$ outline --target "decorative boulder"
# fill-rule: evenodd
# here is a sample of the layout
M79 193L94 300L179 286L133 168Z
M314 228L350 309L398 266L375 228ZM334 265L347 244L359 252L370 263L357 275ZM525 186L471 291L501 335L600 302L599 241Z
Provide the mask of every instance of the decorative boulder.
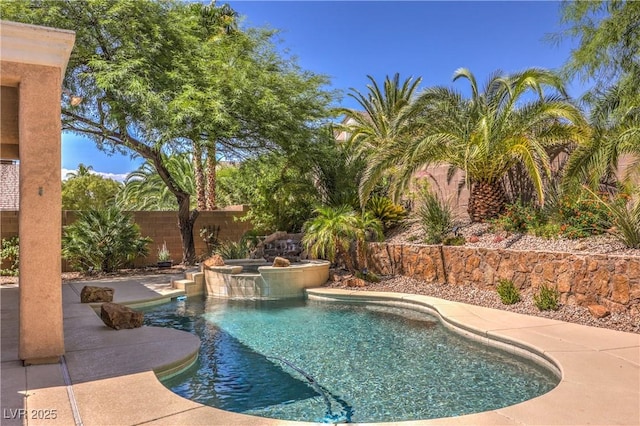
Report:
M593 304L595 305L589 305L588 308L592 316L596 318L603 318L609 315L610 311L605 307L601 305Z
M142 326L144 316L143 312L138 312L126 306L114 303L108 303L103 303L101 307L101 319L107 326L116 330L137 328Z
M225 266L225 264L224 260L221 256L216 254L207 259L203 262L204 266L207 267Z
M290 266L290 262L288 259L281 257L275 257L273 263L272 267L288 267Z
M81 300L81 303L89 303L108 302L112 302L113 300L114 289L108 287L86 286L82 288L80 296Z

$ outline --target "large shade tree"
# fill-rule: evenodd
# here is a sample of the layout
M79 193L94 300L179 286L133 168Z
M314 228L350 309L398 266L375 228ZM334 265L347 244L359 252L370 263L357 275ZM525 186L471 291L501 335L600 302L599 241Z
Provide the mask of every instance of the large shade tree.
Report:
M630 155L632 170L640 158L640 54L640 2L630 1L591 1L587 2L565 2L562 6L562 22L567 26L560 37L576 39L578 43L567 62L564 71L571 77L579 77L584 81L594 81L594 87L584 96L591 109L590 120L593 131L588 143L581 147L572 155L567 172L570 184L574 182L585 183L594 188L617 181L618 163L623 156Z
M504 176L515 164L522 164L535 186L539 202L544 203L543 178L550 172L550 163L546 148L553 145L579 141L584 137L584 119L580 110L568 100L561 79L549 70L530 69L510 75L494 74L481 90L474 75L467 69L458 69L454 75L454 81L461 79L468 81L471 95L467 97L449 87L431 87L422 92L413 105L421 115L419 127L408 141L400 140L374 152L367 167L367 176L374 178L386 170L393 169L392 180L403 189L417 170L432 164L448 164L452 170L462 170L470 190L468 212L472 221L482 221L498 216L507 201L503 181ZM364 181L365 189L374 183Z
M217 143L226 142L229 153L246 154L249 150L291 146L314 130L313 123L324 115L330 95L320 89L326 78L300 70L293 60L279 54L272 44L273 33L259 30L237 32L237 37L223 38L228 46L217 46L214 34L227 33L229 22L225 17L207 21L207 25L220 25L221 32L204 26L199 8L177 1L147 1L107 0L85 1L34 0L30 2L0 2L3 19L69 29L76 31L76 41L64 81L65 94L62 106L63 129L91 138L102 150L132 152L151 163L178 205L178 222L183 242L183 262L192 263L195 259L193 226L199 210L190 210L190 193L179 186L166 163L170 155L205 139ZM215 137L210 136L220 123L231 123ZM225 82L223 91L215 84L221 81Z

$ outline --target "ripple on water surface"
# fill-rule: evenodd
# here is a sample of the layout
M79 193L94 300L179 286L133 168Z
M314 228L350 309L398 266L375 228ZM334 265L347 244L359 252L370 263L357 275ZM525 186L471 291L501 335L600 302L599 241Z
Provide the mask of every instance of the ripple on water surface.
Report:
M204 404L235 412L289 420L374 422L424 419L454 416L490 410L518 403L548 392L557 385L558 379L547 370L510 354L489 348L450 332L431 316L409 310L372 305L335 304L309 301L231 301L215 299L188 300L155 307L145 312L145 324L171 327L193 332L201 338L202 344L198 362L187 371L163 382L175 393Z

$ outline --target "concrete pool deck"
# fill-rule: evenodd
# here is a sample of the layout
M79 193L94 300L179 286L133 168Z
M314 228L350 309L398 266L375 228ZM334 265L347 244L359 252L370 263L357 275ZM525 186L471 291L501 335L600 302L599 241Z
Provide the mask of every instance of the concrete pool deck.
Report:
M1 364L0 369L2 425L88 425L299 425L304 423L268 419L226 412L181 398L164 387L157 379L154 371L165 370L190 361L199 348L199 340L191 334L171 329L147 327L131 330L112 330L104 326L91 307L79 302L79 293L84 284L115 287L115 301L121 303L165 300L182 293L171 289L169 275L159 275L67 283L62 286L66 353L62 363L24 367L17 357L18 335L18 287L2 286L0 291L1 313ZM457 417L405 422L401 425L456 425L563 424L640 425L640 335L584 326L410 294L352 291L321 288L308 290L309 297L329 300L391 304L430 312L440 316L446 326L459 328L476 339L494 342L508 351L533 354L532 358L542 359L556 366L562 375L561 383L549 393L522 403L492 411Z

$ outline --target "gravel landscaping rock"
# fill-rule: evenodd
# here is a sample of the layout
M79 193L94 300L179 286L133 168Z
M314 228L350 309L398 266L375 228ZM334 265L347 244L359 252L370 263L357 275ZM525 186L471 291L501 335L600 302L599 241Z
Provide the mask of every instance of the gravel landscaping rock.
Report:
M598 319L591 315L588 308L571 305L561 305L557 311L539 311L533 302L533 296L526 292L521 293L522 301L512 305L504 305L496 291L484 290L468 285L450 285L430 283L402 276L381 277L380 283L368 283L363 287L348 287L340 282L328 282L327 287L369 291L383 291L425 295L433 297L496 309L500 309L527 315L537 316L585 325L635 333L640 333L640 316L633 316L627 313L613 313L603 318Z
M561 305L557 311L539 311L533 302L533 295L528 292L521 292L522 301L512 305L504 305L495 290L483 290L470 285L454 285L436 284L401 276L388 276L381 279L380 283L369 283L364 287L357 288L349 287L350 290L386 291L426 295L438 298L524 314L538 316L590 326L607 328L627 332L640 333L640 316L627 313L612 313L602 318L595 318L586 307L570 305ZM573 240L565 238L547 239L518 233L492 232L490 224L482 223L460 225L457 231L466 238L466 247L480 247L498 249L533 250L590 254L606 254L640 256L640 249L628 249L612 235L608 234ZM424 244L425 234L419 222L415 221L392 232L385 241L391 244ZM339 282L331 282L328 287L347 288Z

